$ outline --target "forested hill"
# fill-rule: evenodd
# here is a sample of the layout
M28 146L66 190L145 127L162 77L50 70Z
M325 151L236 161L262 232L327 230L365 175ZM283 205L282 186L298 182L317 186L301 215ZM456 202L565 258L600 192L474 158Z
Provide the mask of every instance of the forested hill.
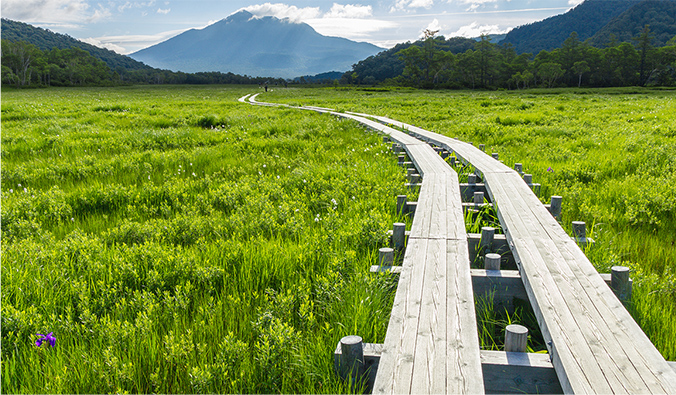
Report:
M590 44L597 47L602 47L615 40L619 42L630 42L635 37L639 36L645 25L649 25L653 38L652 45L659 47L665 46L667 42L676 36L676 1L670 0L647 0L636 5L627 10L612 20L590 39Z
M510 31L502 42L504 44L512 44L517 53L529 53L536 54L543 50L549 51L562 46L563 42L569 37L572 32L577 32L579 39L583 41L593 36L616 17L640 2L640 0L587 0L571 10L563 14L551 17L547 19L518 27Z
M121 55L110 50L101 48L85 43L65 34L56 33L51 31L20 22L2 18L1 23L2 39L12 42L24 41L34 45L44 52L54 48L63 49L78 48L86 51L93 56L103 61L109 66L111 70L117 70L121 68L125 70L151 70L152 68L127 56Z
M392 48L381 52L376 55L371 56L353 65L353 69L345 74L343 79L350 83L365 84L372 84L394 78L402 74L405 66L404 62L397 52L413 46L422 47L424 42L420 40L413 43L410 42L398 44ZM473 48L476 43L475 39L456 37L446 39L442 36L434 38L436 48L456 54L461 53Z

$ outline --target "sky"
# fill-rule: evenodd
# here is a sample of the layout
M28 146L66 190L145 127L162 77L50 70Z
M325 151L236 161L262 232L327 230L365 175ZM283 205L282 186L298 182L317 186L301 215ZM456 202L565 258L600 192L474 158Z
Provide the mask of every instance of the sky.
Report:
M192 28L201 29L244 9L258 17L274 16L308 24L323 35L343 37L357 41L369 42L387 49L398 43L417 40L427 28L447 37L459 36L477 37L481 34L502 34L515 27L564 13L583 0L360 0L356 2L336 0L298 0L279 3L236 0L147 0L143 1L117 0L1 0L1 17L28 23L71 36L77 39L124 54L128 54L161 42Z

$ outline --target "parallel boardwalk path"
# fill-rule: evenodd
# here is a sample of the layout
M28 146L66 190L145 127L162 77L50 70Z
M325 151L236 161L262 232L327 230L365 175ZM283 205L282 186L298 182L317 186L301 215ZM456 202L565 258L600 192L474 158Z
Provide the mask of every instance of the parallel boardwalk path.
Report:
M483 179L514 256L527 294L535 313L562 389L566 393L658 393L676 394L676 374L635 322L580 249L541 203L518 173L469 144L387 118L351 113L336 113L328 109L300 107L352 119L388 135L403 146L423 178L421 189L374 388L379 393L484 393L467 243L457 175L427 143L442 147L473 166ZM248 100L255 102L255 95Z

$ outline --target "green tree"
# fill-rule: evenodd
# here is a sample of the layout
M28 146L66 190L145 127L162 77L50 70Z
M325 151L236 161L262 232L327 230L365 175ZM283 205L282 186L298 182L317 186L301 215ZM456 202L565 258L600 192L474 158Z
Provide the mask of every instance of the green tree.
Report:
M651 33L649 26L645 25L640 35L634 38L640 54L639 65L639 85L644 86L649 76L646 76L647 71L650 67L649 66L654 50L652 43L654 37Z
M554 83L564 74L564 71L560 64L553 62L542 63L538 68L538 74L541 79L547 86L549 88L553 87Z
M585 61L578 61L573 65L573 69L576 74L578 75L578 89L581 85L581 83L583 74L590 72L591 70L587 62Z

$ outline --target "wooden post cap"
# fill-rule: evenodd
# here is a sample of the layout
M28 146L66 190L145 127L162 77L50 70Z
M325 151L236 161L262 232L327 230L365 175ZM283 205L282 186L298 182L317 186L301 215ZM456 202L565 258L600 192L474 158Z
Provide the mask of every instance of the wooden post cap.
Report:
M514 170L520 173L522 172L523 168L521 163L515 163L514 166Z
M395 250L402 250L405 246L405 235L406 223L393 223L393 234L392 238L393 244Z
M350 377L351 383L356 384L357 379L361 377L363 373L364 367L363 340L360 336L352 335L343 337L340 341L341 355L339 356L337 369L340 377L345 380Z
M474 195L474 204L483 204L484 202L484 193L482 192L475 192Z
M497 153L492 153L491 155L493 159L498 160L499 160L499 154Z
M493 242L495 233L495 228L491 227L482 227L481 231L480 248L484 253L490 251L492 247Z
M527 185L528 184L532 184L532 174L525 174L524 173L523 178Z
M550 203L550 211L552 215L553 216L558 219L559 218L561 214L562 204L562 197L560 196L551 196Z
M505 332L505 352L526 352L527 348L528 329L521 325L513 324L507 326Z
M478 150L485 151L485 144L479 144L478 148L480 149Z
M378 264L381 266L391 266L393 262L394 250L388 247L384 247L379 249L379 253Z
M476 175L474 174L468 174L468 184L475 184L476 182Z
M581 221L572 221L573 233L575 238L579 241L584 241L586 238L586 226L585 222Z
M489 253L485 255L485 270L500 270L501 261L501 257L499 254L493 253Z

